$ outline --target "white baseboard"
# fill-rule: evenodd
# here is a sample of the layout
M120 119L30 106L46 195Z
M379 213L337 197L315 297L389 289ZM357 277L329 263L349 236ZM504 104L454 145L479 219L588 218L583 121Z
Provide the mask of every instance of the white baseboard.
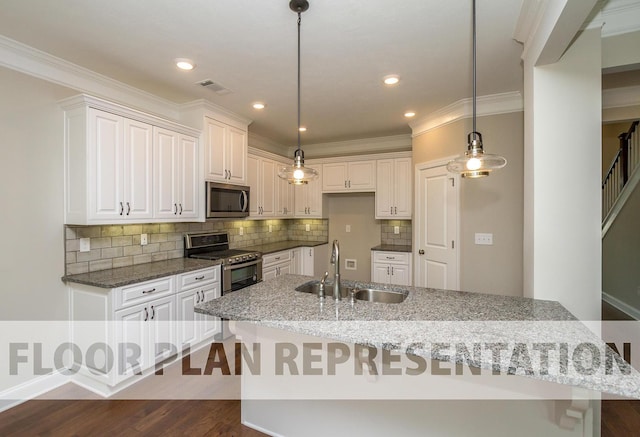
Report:
M0 392L0 412L4 411L59 387L72 380L67 375L63 375L60 371L57 370L52 373L47 375L39 376L23 383Z
M617 309L623 312L631 317L636 320L640 320L640 311L634 307L605 292L602 292L602 299L609 304L613 306Z

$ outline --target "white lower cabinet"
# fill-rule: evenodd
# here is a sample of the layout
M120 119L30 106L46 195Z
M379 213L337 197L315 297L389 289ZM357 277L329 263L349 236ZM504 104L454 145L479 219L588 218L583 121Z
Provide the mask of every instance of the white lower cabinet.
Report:
M291 250L286 250L279 252L273 253L263 256L263 280L267 280L285 274L293 273L292 265Z
M114 387L125 383L131 376L149 373L155 365L179 353L186 347L195 346L213 338L221 329L221 319L193 312L194 306L220 296L220 265L172 276L165 277L112 289L107 289L73 283L69 285L71 302L72 342L82 348L99 347L107 352L103 355L113 358L113 365L97 364L92 362L76 363L80 369L78 375L82 382L105 394L113 393Z
M411 267L411 254L404 252L372 251L372 256L371 277L373 282L394 285L405 285L409 286L412 284Z

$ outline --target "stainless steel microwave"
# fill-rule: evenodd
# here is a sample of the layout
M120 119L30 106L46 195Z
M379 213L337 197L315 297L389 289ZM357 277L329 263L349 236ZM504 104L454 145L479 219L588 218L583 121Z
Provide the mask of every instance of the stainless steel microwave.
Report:
M250 190L248 186L242 186L211 182L206 182L206 219L219 218L232 218L247 217L249 213Z

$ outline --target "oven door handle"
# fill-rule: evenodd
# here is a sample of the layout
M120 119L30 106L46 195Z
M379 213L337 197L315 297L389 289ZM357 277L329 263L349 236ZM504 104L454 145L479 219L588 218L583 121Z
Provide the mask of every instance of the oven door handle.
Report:
M259 260L255 260L248 262L240 264L235 264L225 265L223 266L225 271L234 269L247 267L255 265L262 263L262 259L257 259Z

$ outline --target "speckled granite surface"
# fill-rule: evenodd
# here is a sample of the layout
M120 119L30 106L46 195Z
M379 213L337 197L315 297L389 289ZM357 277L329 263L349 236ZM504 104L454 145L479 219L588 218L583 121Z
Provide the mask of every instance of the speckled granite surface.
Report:
M284 241L248 247L242 249L257 251L263 254L267 254L285 250L292 249L299 247L313 247L328 244L328 242L303 241L293 240L287 240L289 241Z
M409 245L396 245L382 244L371 248L372 251L380 251L401 252L407 252L411 253L413 248Z
M620 374L621 370L608 375L604 370L591 373L579 370L590 367L579 360L589 360L573 354L548 353L547 371L529 371L513 361L514 354L501 353L498 359L484 352L479 361L467 360L449 351L443 352L431 347L436 342L472 345L478 343L511 345L515 355L520 347L533 351L541 344L567 345L570 351L580 344L591 344L605 357L608 347L559 303L525 298L410 287L384 286L375 283L375 288L406 289L410 292L405 302L397 304L385 304L357 301L352 305L348 298L337 303L329 296L322 301L315 295L295 291L295 287L315 278L296 275L283 275L197 306L195 311L237 321L248 321L263 326L309 335L403 352L438 360L455 362L517 375L640 399L640 374L624 363L616 360L615 369L622 369L629 374ZM345 285L364 286L369 285L343 281Z
M220 261L214 261L185 258L178 258L169 260L147 263L131 266L73 275L61 277L63 281L83 284L108 289L114 288L158 278L169 276L209 267L220 264Z

